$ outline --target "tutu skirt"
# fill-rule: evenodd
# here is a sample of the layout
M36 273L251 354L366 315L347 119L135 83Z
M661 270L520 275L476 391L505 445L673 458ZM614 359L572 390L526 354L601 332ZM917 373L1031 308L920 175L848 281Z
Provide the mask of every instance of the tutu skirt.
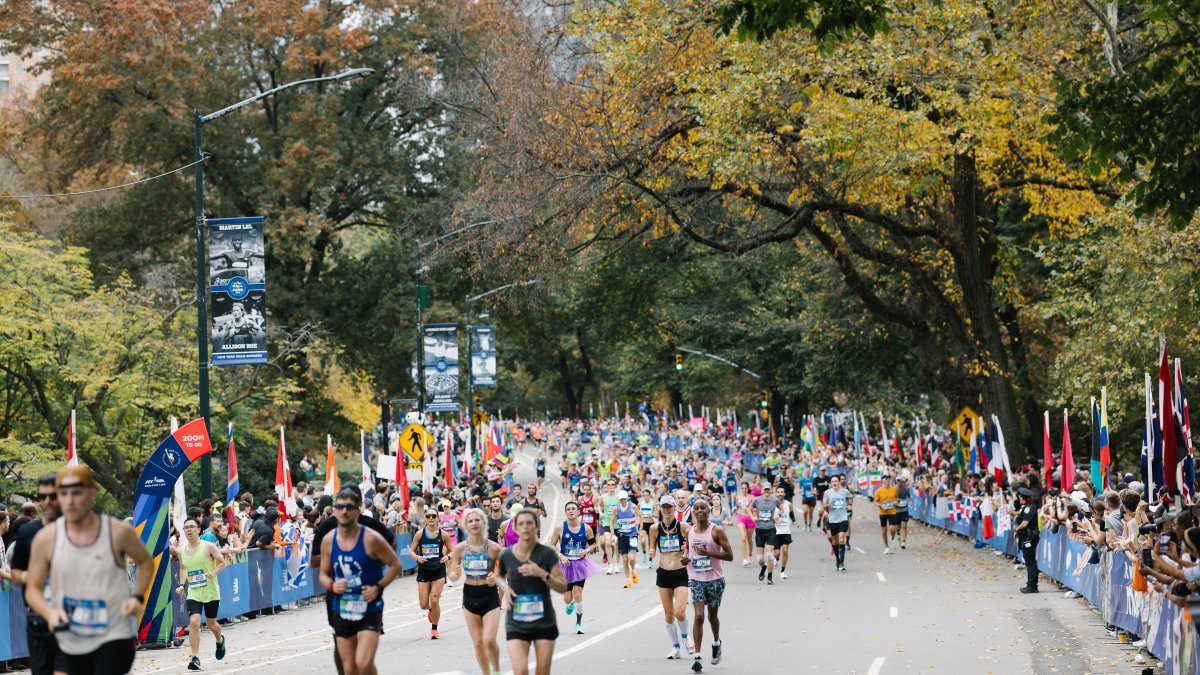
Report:
M586 557L581 559L560 563L563 570L565 579L568 584L580 582L597 574L602 571L601 567Z

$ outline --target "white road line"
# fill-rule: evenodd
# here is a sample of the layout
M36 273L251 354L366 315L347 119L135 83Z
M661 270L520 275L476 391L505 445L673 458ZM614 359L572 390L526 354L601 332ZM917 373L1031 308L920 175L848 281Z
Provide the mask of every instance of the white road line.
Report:
M855 550L859 553L865 555L866 551L858 547L854 547L854 551Z
M876 572L877 578L882 582L886 582L886 580L882 572Z
M661 607L656 607L637 617L623 624L610 629L594 636L581 643L563 651L556 651L554 655L554 661L560 660L598 643L611 636L641 623L655 616L661 616L662 612ZM535 663L535 656L531 651L530 664ZM509 670L503 675L512 675L513 671Z
M885 660L884 657L877 657L873 662L868 671L868 675L878 675L881 671L882 666Z
M891 607L889 613L889 617L892 618L897 618L898 616L898 608L896 607Z

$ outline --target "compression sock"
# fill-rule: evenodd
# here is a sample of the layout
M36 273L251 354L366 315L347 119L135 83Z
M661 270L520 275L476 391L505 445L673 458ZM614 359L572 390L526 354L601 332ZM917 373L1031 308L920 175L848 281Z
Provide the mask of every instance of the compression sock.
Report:
M583 605L582 601L578 601L580 602L575 603L576 623L580 625L582 621Z
M669 643L674 647L678 647L680 643L677 627L673 621L665 625L669 640Z
M678 620L676 623L678 633L680 634L682 641L686 642L687 638L687 625L685 620Z
M438 626L438 624L434 623L432 625L431 623L432 630L437 630Z

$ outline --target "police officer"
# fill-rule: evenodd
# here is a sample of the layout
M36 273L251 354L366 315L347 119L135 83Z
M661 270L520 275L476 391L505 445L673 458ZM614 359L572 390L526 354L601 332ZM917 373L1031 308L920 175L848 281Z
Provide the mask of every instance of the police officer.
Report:
M1033 491L1027 487L1019 487L1017 492L1021 505L1017 518L1015 530L1019 539L1019 545L1027 572L1027 585L1019 590L1023 593L1038 593L1038 583L1039 573L1036 556L1040 533L1038 527L1038 514L1036 509L1033 505Z

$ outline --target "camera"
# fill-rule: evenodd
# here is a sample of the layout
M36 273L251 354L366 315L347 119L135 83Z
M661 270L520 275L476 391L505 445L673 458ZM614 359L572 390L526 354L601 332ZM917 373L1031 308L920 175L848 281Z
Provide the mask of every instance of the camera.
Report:
M1139 526L1138 531L1139 534L1157 533L1161 532L1163 521L1157 520Z

